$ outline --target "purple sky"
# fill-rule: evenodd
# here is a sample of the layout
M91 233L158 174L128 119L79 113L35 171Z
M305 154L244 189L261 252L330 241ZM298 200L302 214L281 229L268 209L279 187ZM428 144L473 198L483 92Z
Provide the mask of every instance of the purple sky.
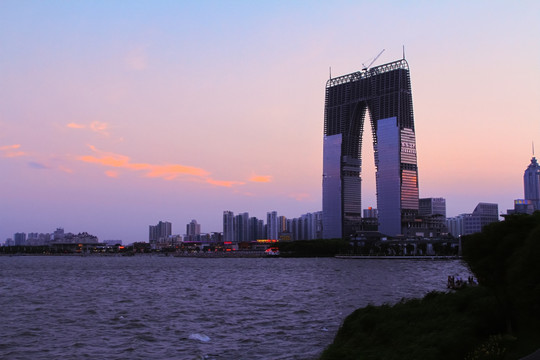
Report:
M148 226L162 220L173 222L173 232L182 234L191 218L201 223L203 232L222 231L222 211L246 212L263 219L271 209L290 218L321 209L321 191L324 88L331 66L333 77L356 71L382 50L386 49L375 65L401 59L403 45L411 69L421 197L446 197L448 216L471 211L478 202L496 202L501 212L513 207L513 200L523 197L522 173L530 161L533 140L540 150L540 4L536 1L482 1L404 2L394 1L273 2L89 1L3 1L0 5L0 162L3 170L0 179L0 243L17 232L52 232L57 226L74 233L86 231L104 239L121 239L126 243L148 240ZM371 142L364 141L363 207L376 206ZM365 139L369 140L371 128L366 126Z

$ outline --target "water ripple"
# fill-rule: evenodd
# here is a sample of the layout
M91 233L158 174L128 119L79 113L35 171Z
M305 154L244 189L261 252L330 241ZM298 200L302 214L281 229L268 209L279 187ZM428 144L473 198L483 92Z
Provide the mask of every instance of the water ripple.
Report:
M446 278L449 274L469 275L465 266L457 261L400 261L317 259L211 259L148 257L0 257L0 292L2 296L0 315L3 325L0 329L0 358L5 359L138 359L265 359L302 360L315 359L332 340L345 316L357 308L369 304L395 303L403 298L419 297L432 290L445 290Z

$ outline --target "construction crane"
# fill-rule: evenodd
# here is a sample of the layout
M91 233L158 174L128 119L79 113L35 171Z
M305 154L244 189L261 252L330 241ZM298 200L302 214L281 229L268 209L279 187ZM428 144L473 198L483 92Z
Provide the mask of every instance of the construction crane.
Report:
M382 51L376 56L373 59L367 66L363 63L362 64L363 66L362 71L364 71L368 70L371 66L380 56L385 50L386 49L382 49Z

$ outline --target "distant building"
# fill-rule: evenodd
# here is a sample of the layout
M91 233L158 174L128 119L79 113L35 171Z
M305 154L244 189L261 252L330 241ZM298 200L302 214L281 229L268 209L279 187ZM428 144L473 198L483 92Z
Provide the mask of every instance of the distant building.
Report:
M419 201L419 215L424 216L428 215L430 216L437 215L441 215L445 220L446 216L446 202L444 198L420 198Z
M515 200L514 201L514 209L510 209L506 211L508 215L515 214L532 214L535 210L534 205L532 200L521 199L517 199Z
M456 217L447 219L447 224L450 234L456 237L481 232L483 227L491 223L499 221L498 205L493 203L479 203L471 214L462 214Z
M378 213L377 209L370 207L366 208L368 209L363 209L363 218L376 218L378 217Z
M58 228L54 231L53 235L53 239L54 241L58 241L64 238L65 233L63 228Z
M535 211L540 209L540 166L537 161L533 155L531 162L527 168L524 173L524 196L525 200L530 200L532 203Z
M14 236L14 242L15 246L22 246L26 245L26 233L15 233Z
M184 240L187 241L195 241L195 240L201 233L201 227L194 218L191 222L186 225L186 235Z
M272 211L267 213L267 235L268 239L271 239L276 240L279 238L278 229L278 218L277 213L276 211Z
M240 214L239 214L234 217L234 242L244 242L248 241L249 235L249 213L245 212Z
M157 243L161 242L165 242L172 233L172 224L169 222L158 221L160 222L156 225L149 225L149 242L152 248L156 248Z
M235 237L234 232L234 213L231 211L224 211L223 214L223 241L226 242L233 242Z

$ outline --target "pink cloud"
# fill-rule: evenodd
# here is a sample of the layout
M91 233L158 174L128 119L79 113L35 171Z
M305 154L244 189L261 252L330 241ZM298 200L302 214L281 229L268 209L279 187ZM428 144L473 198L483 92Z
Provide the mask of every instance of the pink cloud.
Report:
M101 151L90 145L90 149L97 155L78 156L78 160L85 162L118 169L124 169L132 171L145 171L144 176L152 178L161 178L165 180L173 180L179 178L200 179L209 184L218 186L229 187L246 184L244 182L238 181L224 181L211 178L209 172L201 168L176 164L165 164L133 163L128 156ZM110 177L116 177L120 174L115 170L108 170L105 174Z
M272 181L272 176L268 175L253 175L249 180L249 181L254 182L266 183Z
M167 180L171 180L175 178L179 175L185 174L186 175L191 175L199 177L204 177L210 174L204 170L199 168L173 164L171 165L150 165L150 172L145 176L152 177L161 177Z
M244 185L245 183L246 182L236 181L226 181L216 180L211 178L207 178L206 181L208 183L213 185L227 187L231 187L235 185Z
M86 129L91 131L105 136L109 136L109 131L108 133L109 126L107 123L98 121L93 121L88 125L84 124L74 123L74 122L66 124L66 127L72 129Z
M0 152L2 152L2 156L7 158L23 156L27 154L26 153L18 150L21 146L20 144L15 144L13 145L1 146L0 148Z

